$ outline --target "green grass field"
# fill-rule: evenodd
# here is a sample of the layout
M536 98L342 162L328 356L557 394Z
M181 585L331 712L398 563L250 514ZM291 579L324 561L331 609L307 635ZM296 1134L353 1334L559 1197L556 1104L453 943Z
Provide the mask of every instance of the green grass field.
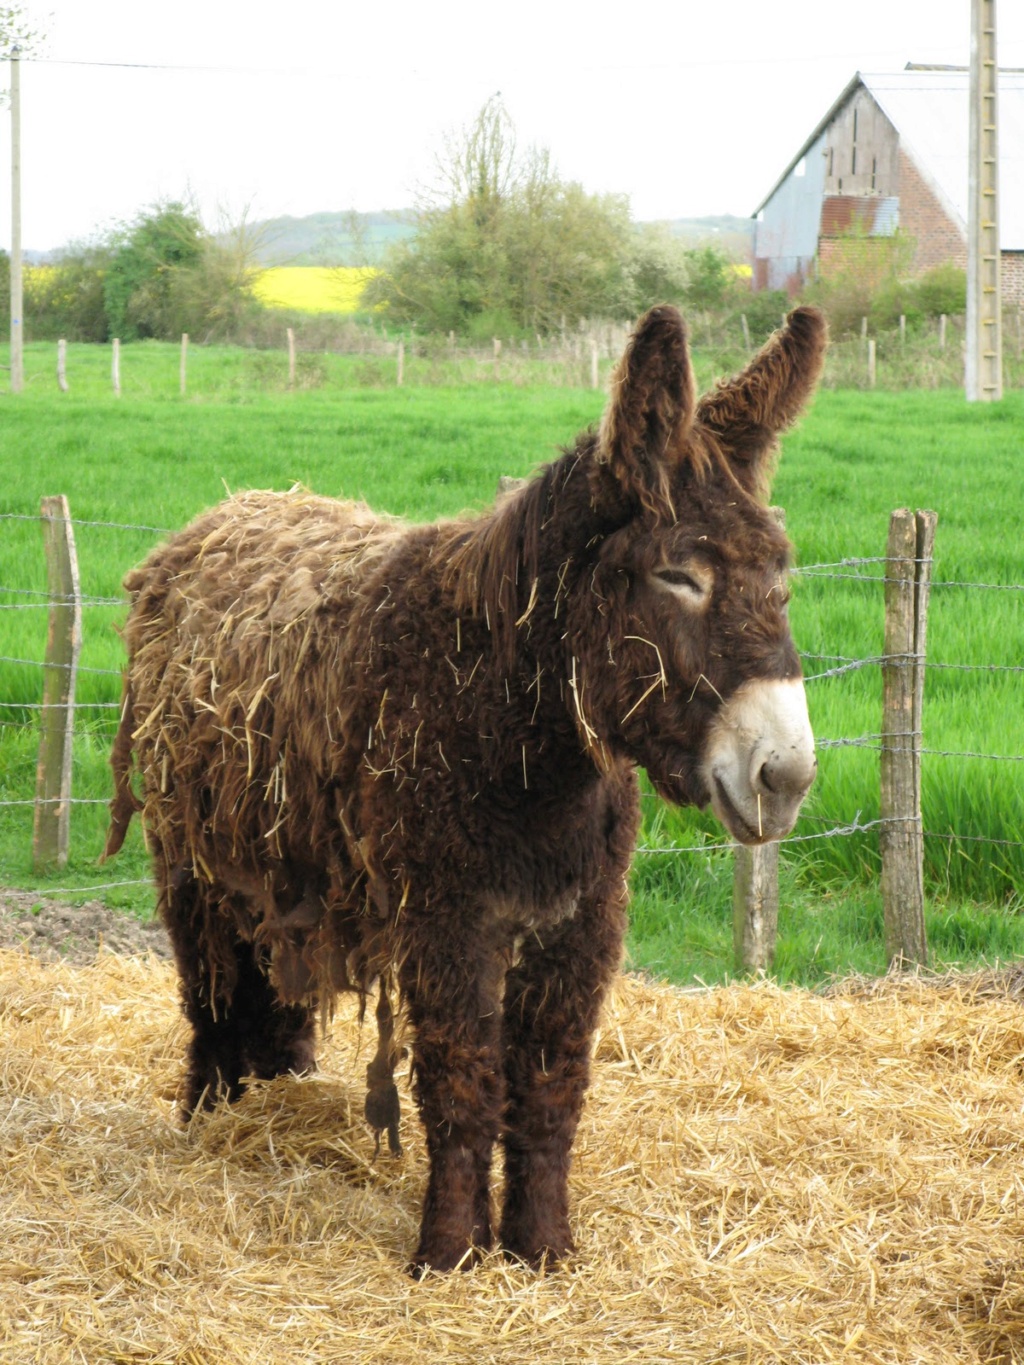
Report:
M524 474L601 413L602 395L561 385L485 383L456 387L360 387L359 356L323 356L316 388L281 392L282 356L196 347L189 357L191 397L179 397L176 347L144 343L122 348L122 399L109 393L109 351L70 347L71 393L60 396L52 377L53 347L29 348L26 393L0 396L0 514L0 800L25 800L33 792L36 744L29 705L39 700L40 670L5 660L42 657L46 617L30 595L46 589L38 522L40 496L66 492L76 519L172 529L231 489L301 483L319 492L364 497L387 511L425 520L487 503L500 473ZM786 445L775 488L802 566L883 554L888 514L896 506L934 507L939 515L928 661L978 669L932 668L927 675L924 743L931 750L1014 756L1024 754L1019 671L1024 661L1024 594L942 586L949 583L1015 584L1024 579L1020 552L1019 433L1024 422L1024 395L1014 391L997 407L967 406L958 392L892 394L826 391ZM1024 883L1024 808L1020 762L935 755L924 759L924 790L930 941L937 962L1024 953L1019 889ZM777 975L812 982L832 972L884 969L876 838L871 834L790 844L785 850ZM677 979L723 979L731 965L730 858L713 847L696 854L640 856L634 876L632 960ZM796 579L791 614L798 643L810 675L829 669L835 657L864 659L881 653L883 615L880 583L810 575ZM109 795L106 761L122 656L114 628L122 609L100 604L86 608L82 668L76 742L76 796L100 800ZM74 808L72 861L59 876L39 881L30 867L31 807L0 807L0 881L11 885L75 887L147 876L138 836L113 865L95 867L106 821L102 805ZM878 814L878 753L872 748L825 747L819 777L797 832L809 834ZM815 732L824 741L876 735L880 727L881 670L873 666L807 685ZM116 598L123 573L157 540L157 532L96 525L75 527L84 593ZM647 798L644 847L688 846L721 836L706 816L667 810ZM114 903L142 911L152 902L142 885L103 892ZM706 383L720 357L697 354L698 371ZM878 578L880 564L834 571Z

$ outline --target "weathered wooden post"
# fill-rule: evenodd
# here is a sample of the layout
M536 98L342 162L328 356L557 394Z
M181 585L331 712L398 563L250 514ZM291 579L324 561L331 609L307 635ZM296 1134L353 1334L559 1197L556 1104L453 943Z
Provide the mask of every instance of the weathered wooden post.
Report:
M745 349L748 353L751 349L751 340L748 320L745 313L740 316Z
M47 567L48 588L51 600L43 678L43 698L33 834L33 862L37 871L66 865L69 844L74 700L77 666L81 643L81 605L77 558L67 499L63 495L41 499L41 512Z
M734 962L737 972L769 971L772 965L776 946L779 902L779 842L773 842L755 847L737 846L734 853L733 904ZM781 529L785 529L785 509L775 506L770 509Z
M939 319L939 346L940 350L944 350L946 345L947 315L943 313Z
M936 513L928 511L911 512L904 509L891 513L886 561L881 770L880 842L886 950L889 965L898 969L927 962L923 882L923 835L921 815L921 739L927 614Z
M187 333L183 333L181 339L181 345L179 369L179 386L181 395L185 397L187 385L187 359L189 338Z
M591 388L595 390L599 389L599 359L598 344L595 338L591 338L590 343L590 368Z
M397 347L397 386L402 387L404 380L404 359L405 353L403 340L399 340Z
M500 377L500 358L502 350L502 343L500 339L495 337L493 340L493 356L494 378L497 382Z
M114 338L112 342L112 360L111 375L113 392L115 396L121 396L120 372L120 338Z
M66 373L66 350L67 344L65 339L59 339L57 345L57 378L58 386L61 392L67 393L69 389Z
M876 338L869 338L867 344L867 381L869 389L874 389L876 385L877 375L876 342Z
M289 388L294 389L296 380L296 365L295 342L294 330L290 327L286 329L287 338L289 373Z
M734 955L737 972L769 971L773 963L777 934L779 899L778 871L779 867L779 843L775 841L756 847L737 846L734 857L733 898Z

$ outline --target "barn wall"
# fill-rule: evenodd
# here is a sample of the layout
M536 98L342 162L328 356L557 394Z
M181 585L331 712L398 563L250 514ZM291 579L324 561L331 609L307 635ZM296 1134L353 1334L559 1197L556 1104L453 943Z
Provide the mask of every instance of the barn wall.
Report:
M917 275L947 261L966 269L967 247L965 231L949 215L910 157L901 150L899 157L900 226L905 235L914 241L913 273Z
M1024 251L1003 251L1001 255L1001 299L1004 307L1020 308L1024 307Z
M754 288L786 289L810 276L817 250L817 242L824 183L824 135L814 143L765 204L755 224L754 243Z
M862 87L856 91L831 122L824 134L824 194L898 196L900 175L898 133L868 91Z

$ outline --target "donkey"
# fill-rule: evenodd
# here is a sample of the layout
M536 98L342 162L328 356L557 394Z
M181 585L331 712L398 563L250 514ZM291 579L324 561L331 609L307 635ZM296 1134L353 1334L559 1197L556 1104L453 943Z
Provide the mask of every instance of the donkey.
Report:
M683 319L664 305L642 318L615 373L604 419L523 487L480 516L413 526L307 492L240 494L201 516L129 574L124 707L112 758L116 787L106 853L116 852L135 809L144 811L161 913L173 943L190 1034L184 1110L239 1095L243 1076L269 1077L314 1066L314 1017L343 989L367 992L379 981L380 1046L369 1070L368 1117L397 1143L393 993L411 1026L413 1089L425 1132L430 1168L412 1273L466 1266L494 1243L490 1178L494 1143L504 1144L505 1183L497 1233L505 1254L538 1267L572 1251L566 1177L586 1087L591 1035L623 949L628 873L639 822L638 766L668 802L711 806L730 834L747 845L780 838L791 829L817 766L800 670L786 617L788 542L765 503L778 434L801 412L821 372L827 329L816 310L799 307L742 373L696 400Z

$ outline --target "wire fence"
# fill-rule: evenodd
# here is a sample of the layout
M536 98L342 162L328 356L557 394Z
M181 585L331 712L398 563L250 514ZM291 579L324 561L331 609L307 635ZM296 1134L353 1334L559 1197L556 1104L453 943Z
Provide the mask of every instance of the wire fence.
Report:
M809 686L846 677L866 669L912 667L968 674L1011 675L1024 673L1024 665L987 662L937 661L913 652L897 655L873 653L861 657L811 652L802 654L805 683ZM864 750L881 753L905 740L926 758L1017 764L1024 761L1024 754L923 746L920 729L898 733L875 732L817 738L818 751ZM61 703L0 698L0 731L26 730L48 710L73 708L75 717L96 715L98 725L108 713L120 711L120 700L84 700ZM876 589L895 581L886 572L890 556L869 556L799 566L793 573L803 578L873 585ZM826 817L804 816L802 822L829 823L826 829L789 835L782 843L785 848L867 834L893 823L892 817L863 819L859 810L850 818L829 821ZM69 596L17 585L0 585L0 611L46 611L69 604ZM740 847L732 840L708 837L697 842L642 843L636 851L639 856L656 858L726 852ZM922 829L924 839L1007 848L1024 848L1024 841L974 833ZM108 798L79 796L42 798L22 795L0 798L0 808L25 808L40 805L103 806ZM156 536L169 534L168 529L152 525L73 517L59 519L89 531L108 530ZM1024 584L932 579L932 589L988 593L1024 593ZM84 609L126 607L126 598L84 593L73 599ZM51 889L50 894L89 894L94 891L145 884L137 878L74 888ZM0 665L42 671L55 665L21 654L1 654ZM76 664L76 672L101 679L121 679L120 669ZM41 522L38 514L0 512L0 522ZM96 737L96 727L74 726L74 738ZM644 792L645 803L661 802L654 792ZM818 664L833 666L816 670Z

